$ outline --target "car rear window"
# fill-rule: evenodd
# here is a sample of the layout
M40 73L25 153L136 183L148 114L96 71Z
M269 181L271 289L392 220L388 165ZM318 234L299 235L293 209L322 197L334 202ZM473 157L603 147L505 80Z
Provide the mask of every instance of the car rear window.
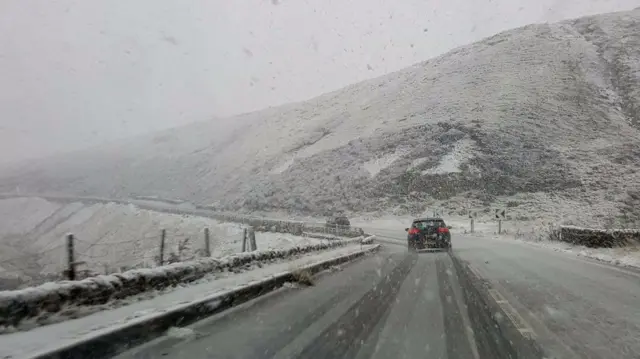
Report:
M413 222L413 227L420 228L418 229L423 229L427 227L444 227L445 225L443 220L426 220L424 221L417 221Z

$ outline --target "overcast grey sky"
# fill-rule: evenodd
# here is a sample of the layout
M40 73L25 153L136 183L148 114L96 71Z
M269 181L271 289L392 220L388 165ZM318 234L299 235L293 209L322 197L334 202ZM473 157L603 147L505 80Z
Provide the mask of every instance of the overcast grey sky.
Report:
M535 22L553 21L590 14L631 9L639 5L639 0L187 0L138 0L126 1L104 0L0 0L0 162L41 156L83 147L118 138L305 99L364 79L381 75L436 56L451 49L507 29Z

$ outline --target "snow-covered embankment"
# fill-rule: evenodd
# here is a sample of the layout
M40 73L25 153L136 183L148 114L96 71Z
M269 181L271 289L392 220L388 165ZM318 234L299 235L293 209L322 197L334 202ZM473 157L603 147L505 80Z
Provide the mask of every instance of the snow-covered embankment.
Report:
M341 241L332 241L304 246L298 246L281 250L270 250L242 253L220 258L206 258L154 268L132 270L125 272L88 278L80 281L67 281L47 283L40 286L20 290L0 292L0 328L16 327L25 319L38 316L43 313L55 313L70 305L89 305L102 304L115 299L120 299L150 290L156 290L186 282L191 282L212 273L230 271L254 264L269 262L281 259L286 259L305 253L330 249L363 242L369 242L373 239L360 237Z

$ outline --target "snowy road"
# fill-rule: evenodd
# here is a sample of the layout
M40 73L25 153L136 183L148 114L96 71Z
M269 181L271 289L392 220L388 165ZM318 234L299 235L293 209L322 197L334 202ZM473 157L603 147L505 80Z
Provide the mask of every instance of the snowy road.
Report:
M470 263L484 279L489 280L492 286L498 290L533 330L538 340L547 351L559 358L640 358L640 271L618 267L578 257L573 253L560 252L519 241L494 239L492 235L475 234L453 235L454 252L458 257ZM393 241L392 230L364 228L369 232L378 234L378 241ZM398 241L403 244L405 240L400 234Z
M577 257L571 253L558 252L517 241L496 240L480 236L458 236L454 238L455 253L475 267L481 276L489 280L528 323L534 331L543 347L559 358L640 358L640 272Z
M189 340L165 338L124 354L120 358L149 358L156 357L179 358L246 358L250 357L301 358L474 358L477 352L480 357L502 358L505 353L490 353L481 343L491 336L501 336L494 328L474 328L475 334L471 335L465 330L470 322L466 313L458 275L454 270L451 259L446 253L407 254L404 245L404 231L377 231L378 239L387 245L376 255L346 267L343 271L321 277L314 287L290 290L267 297L253 304L198 323L191 327L197 334ZM640 298L640 276L636 272L586 260L567 254L516 242L509 242L487 238L458 235L454 237L454 251L457 256L471 263L477 272L492 284L516 313L551 358L638 358L640 354L640 314L638 302Z
M243 310L235 310L222 316L197 323L192 328L197 334L197 339L178 341L167 338L124 354L119 358L269 358L419 358L428 353L432 358L474 358L475 344L472 336L465 335L469 318L462 315L462 296L451 258L447 253L431 253L408 255L402 246L387 245L380 253L345 267L343 271L321 277L314 287L295 289L268 297Z

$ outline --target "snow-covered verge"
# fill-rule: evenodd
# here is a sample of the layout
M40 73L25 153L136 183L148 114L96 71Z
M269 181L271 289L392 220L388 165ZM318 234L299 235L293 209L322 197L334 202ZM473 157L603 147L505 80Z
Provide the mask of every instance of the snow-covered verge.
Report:
M362 243L363 239L369 241L373 239L360 237L343 241L332 241L304 246L298 246L287 249L264 250L233 255L216 259L206 258L154 268L132 270L122 273L92 277L79 281L67 281L47 283L39 286L20 290L0 292L0 328L15 327L28 318L38 317L45 313L57 313L71 306L98 305L153 290L159 290L182 283L192 282L208 274L229 271L258 263L263 263L311 252L336 248L355 243Z
M519 240L526 244L544 248L558 252L563 252L577 256L596 260L610 264L619 266L636 268L640 269L640 244L636 243L622 247L608 248L591 248L581 245L575 245L555 240L550 239L549 234L553 229L545 230L544 229L539 232L509 234L498 236L493 234L493 238L497 240Z
M375 250L378 245L348 245L336 249L308 254L286 262L274 263L238 274L223 272L213 276L208 276L180 289L156 294L154 297L143 300L132 300L128 305L111 307L107 312L79 313L79 318L71 320L61 321L43 327L35 323L30 331L18 331L0 335L0 358L27 358L40 357L59 348L66 347L111 333L168 313L175 312L199 302L205 302L206 306L214 306L221 301L207 301L208 298L218 298L226 293L233 292L278 276L284 273L306 268L341 257L350 256ZM90 307L76 307L75 310L79 311ZM154 329L147 326L147 331Z
M592 259L618 266L631 267L640 269L640 242L631 242L623 247L603 248L592 248L582 245L565 242L559 240L560 234L557 226L551 224L537 225L530 223L524 223L518 228L512 226L502 234L498 235L495 229L484 226L472 233L465 232L465 236L474 238L501 241L506 241L512 243L519 243L543 248L557 252L562 252L580 257Z
M530 232L518 232L511 234L495 237L498 238L511 238L521 240L528 244L546 248L554 251L563 252L620 266L640 268L640 241L637 240L638 230L615 230L593 229L565 226L558 228L548 224L546 227L533 228ZM634 238L623 242L617 241L614 243L623 243L623 245L615 245L608 247L590 247L584 244L600 244L603 242L593 242L593 238L600 239L605 238L605 241L612 240L606 238L617 238L618 235L621 238ZM575 244L563 239L565 230L568 233L577 233L579 236ZM593 233L597 234L594 236L588 236Z
M567 245L560 242L544 241L540 242L535 242L534 244L548 248L555 251L569 253L580 257L584 257L619 266L640 268L640 245L632 245L624 247L614 248L590 248L583 246Z

